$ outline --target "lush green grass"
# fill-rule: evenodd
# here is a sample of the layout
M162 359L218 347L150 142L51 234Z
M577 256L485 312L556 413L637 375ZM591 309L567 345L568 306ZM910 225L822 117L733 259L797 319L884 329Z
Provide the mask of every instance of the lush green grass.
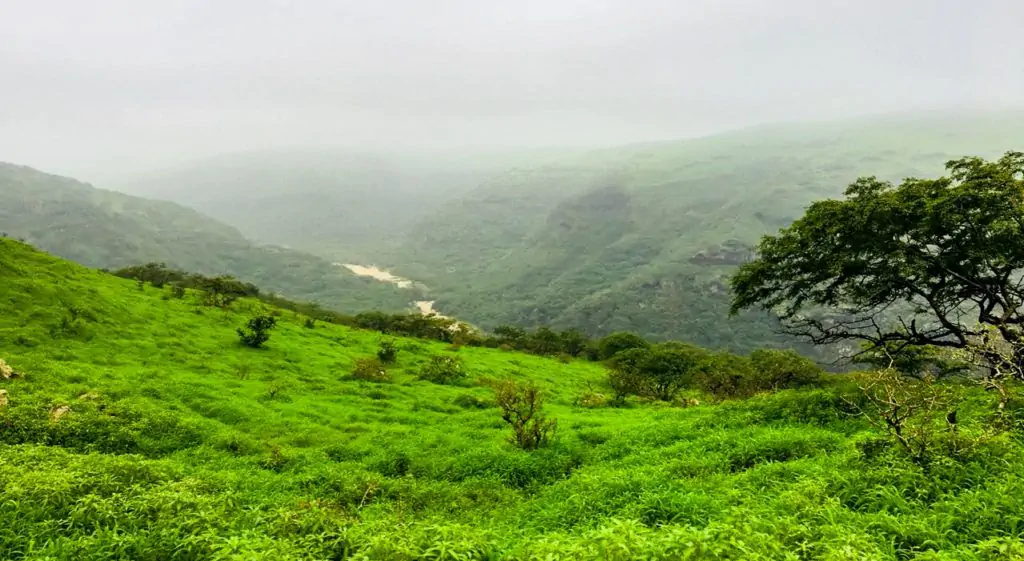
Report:
M835 559L1020 559L1024 554L1024 459L1020 445L1007 436L995 440L964 461L935 463L927 472L892 453L864 459L855 444L871 435L868 427L839 413L833 389L786 392L735 403L679 408L642 404L621 408L578 408L572 402L590 383L601 389L602 367L588 362L562 362L516 353L466 347L456 351L431 342L402 339L392 383L374 384L347 379L355 359L375 353L379 335L332 325L305 328L302 319L286 311L265 350L243 348L233 331L263 305L242 300L226 311L167 297L166 293L49 257L10 240L0 240L0 355L25 377L0 382L11 400L0 412L0 559ZM548 392L547 411L560 422L556 444L532 453L516 450L480 378L533 379ZM458 353L471 375L463 386L440 386L416 379L417 368L436 354ZM72 410L55 422L50 412L65 404ZM79 320L63 323L74 307Z

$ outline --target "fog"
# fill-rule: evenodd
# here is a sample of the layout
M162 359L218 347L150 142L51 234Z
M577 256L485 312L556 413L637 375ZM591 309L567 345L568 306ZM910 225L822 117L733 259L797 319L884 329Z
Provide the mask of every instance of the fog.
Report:
M1014 0L827 1L823 0L525 0L510 2L471 0L176 0L172 2L133 0L0 0L0 159L70 174L100 174L160 167L216 153L280 147L322 147L382 150L436 150L552 146L590 146L691 136L764 122L815 119L933 108L1019 105L1024 99L1024 4Z

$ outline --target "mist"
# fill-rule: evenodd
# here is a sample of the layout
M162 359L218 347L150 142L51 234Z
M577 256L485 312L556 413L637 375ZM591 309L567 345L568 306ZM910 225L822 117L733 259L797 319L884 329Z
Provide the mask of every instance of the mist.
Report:
M0 25L0 159L58 172L90 176L156 168L224 152L303 147L395 151L473 150L557 146L592 146L693 136L765 122L836 118L875 113L933 109L1020 106L1024 100L1024 5L1013 0L917 0L904 2L793 0L766 2L750 0L529 0L510 2L385 0L380 2L311 0L180 0L169 4L128 0L18 0L5 2Z

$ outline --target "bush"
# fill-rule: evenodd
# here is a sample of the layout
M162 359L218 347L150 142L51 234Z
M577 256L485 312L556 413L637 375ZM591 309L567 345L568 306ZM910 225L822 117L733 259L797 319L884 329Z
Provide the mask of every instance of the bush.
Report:
M628 332L615 332L601 339L597 344L597 358L600 360L607 360L624 351L635 349L645 349L650 347L650 343L642 337L634 333Z
M617 353L609 364L612 370L608 380L616 394L616 399L620 401L629 395L639 395L671 402L681 389L692 384L696 375L706 369L709 358L707 351L693 346L680 343L664 343L648 348L633 348Z
M600 393L589 387L574 398L573 404L579 407L588 408L599 408L608 405L609 401L605 394Z
M969 453L975 446L998 431L998 427L986 427L980 433L968 434L958 413L964 403L964 390L960 385L938 382L932 375L919 378L906 377L894 369L885 369L880 371L856 374L860 392L858 401L849 401L850 407L875 428L885 432L894 444L904 451L911 460L920 465L927 466L937 457L957 458Z
M495 385L495 400L501 410L501 418L513 428L514 434L510 441L522 450L534 450L549 443L553 439L557 424L556 420L546 418L542 411L542 398L539 388L533 383L520 384L513 380L506 380Z
M242 343L252 348L259 348L270 339L269 331L275 327L277 322L275 317L268 315L260 315L250 319L245 328L238 328L237 332Z
M774 390L803 387L815 384L819 380L822 370L812 361L791 350L758 349L752 352L749 358L753 373L752 383L759 390Z
M390 376L385 367L377 357L369 357L356 360L354 369L351 376L356 379L374 382L385 382L390 381Z
M314 329L316 326L316 320L313 318L306 318L303 324L305 328L310 329Z
M394 341L390 339L383 339L380 343L379 347L377 351L377 356L381 363L386 364L392 364L396 362L399 350Z
M438 384L450 384L462 379L467 376L462 360L458 357L443 355L438 355L433 357L420 371L419 378L425 380Z

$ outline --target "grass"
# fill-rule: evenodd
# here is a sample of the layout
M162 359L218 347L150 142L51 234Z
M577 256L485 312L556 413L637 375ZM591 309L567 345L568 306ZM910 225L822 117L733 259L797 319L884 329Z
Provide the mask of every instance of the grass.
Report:
M0 559L275 559L866 559L979 560L1024 558L1024 465L1020 443L1003 437L964 461L940 463L925 471L893 452L864 458L856 443L873 435L869 427L830 408L834 389L789 391L726 404L679 408L636 403L620 408L580 408L571 404L589 385L602 388L603 369L596 364L469 347L454 351L442 344L402 338L389 384L352 380L355 360L376 355L380 335L326 324L309 329L301 316L283 312L264 350L242 347L234 331L265 305L243 300L226 310L201 306L192 294L176 300L166 292L60 261L11 240L0 240L0 356L25 377L0 381L11 402L0 414ZM513 448L485 381L505 377L534 381L547 392L546 412L559 421L555 444L530 453ZM469 376L455 385L436 385L416 377L432 356L459 355ZM54 422L52 412L66 404L72 411Z

